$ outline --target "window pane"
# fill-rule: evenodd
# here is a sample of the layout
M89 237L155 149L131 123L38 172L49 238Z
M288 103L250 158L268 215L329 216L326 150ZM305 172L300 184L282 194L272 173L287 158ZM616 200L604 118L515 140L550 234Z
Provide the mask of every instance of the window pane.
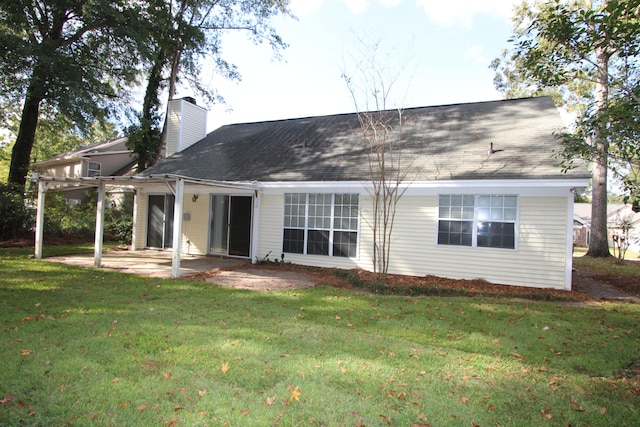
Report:
M515 228L514 223L490 222L480 222L478 225L477 246L480 247L506 248L511 249L515 249Z
M472 238L473 222L469 221L451 221L441 220L438 224L438 244L448 245L472 246Z
M504 213L504 220L507 221L515 221L516 219L516 212L517 212L516 208L505 208Z
M517 196L505 196L504 199L504 206L507 207L516 208L517 206Z
M353 232L334 232L333 255L343 257L356 257L356 251L357 233Z
M290 253L297 253L302 254L304 247L304 230L300 229L285 229L283 239L283 252Z
M307 249L307 254L320 255L329 255L329 231L321 230L308 230Z

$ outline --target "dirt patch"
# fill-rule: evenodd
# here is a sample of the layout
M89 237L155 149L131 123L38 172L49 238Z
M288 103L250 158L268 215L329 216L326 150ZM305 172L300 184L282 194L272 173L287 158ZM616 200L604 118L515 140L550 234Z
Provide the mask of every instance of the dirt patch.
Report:
M316 282L307 275L293 271L275 271L266 269L252 268L244 268L235 270L219 270L203 278L205 281L222 286L227 286L242 289L268 291L287 290L307 288L315 286Z

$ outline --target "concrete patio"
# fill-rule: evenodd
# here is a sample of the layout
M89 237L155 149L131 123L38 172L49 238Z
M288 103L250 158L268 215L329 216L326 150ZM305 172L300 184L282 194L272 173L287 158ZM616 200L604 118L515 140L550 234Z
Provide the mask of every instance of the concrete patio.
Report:
M142 274L151 277L161 277L170 278L172 274L172 253L167 251L141 250L137 251L115 251L102 252L102 259L101 268L115 270L122 272ZM182 254L180 262L180 275L182 276L218 268L225 268L246 265L250 263L249 259L232 258L212 256L199 256ZM45 258L44 260L85 267L94 267L94 254L80 254Z

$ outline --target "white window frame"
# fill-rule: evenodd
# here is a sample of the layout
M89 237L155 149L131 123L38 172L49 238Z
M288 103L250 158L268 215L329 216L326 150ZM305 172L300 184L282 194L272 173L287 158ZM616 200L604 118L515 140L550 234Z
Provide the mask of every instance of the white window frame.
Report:
M438 211L436 225L436 245L442 247L462 247L486 250L518 251L519 232L520 198L515 194L439 194L437 206ZM492 222L513 224L514 228L514 244L513 248L509 248L490 246L478 246L478 224L483 222ZM445 244L439 243L440 221L449 221L472 222L472 241L471 245ZM459 218L443 216L440 215L441 209L440 200L442 196L449 197L453 196L458 197L473 197L473 218L469 217L463 217ZM482 208L486 208L486 206L480 206L479 200L488 197L490 201L493 197L502 197L503 203L502 211L504 212L504 198L511 197L515 198L515 206L506 208L515 208L515 214L513 219L504 219L504 215L501 219L493 218L482 218Z
M284 197L283 224L282 230L283 234L282 251L286 253L301 255L311 255L324 256L354 259L358 257L360 233L360 195L356 193L301 193L285 193ZM357 211L355 216L340 216L339 219L346 219L350 222L355 220L355 226L353 228L336 228L336 196L347 196L351 198L356 197L357 201L355 208ZM334 237L336 232L340 232L355 233L356 237L355 248L355 253L351 256L346 256L334 255ZM308 254L308 240L310 231L326 231L329 233L327 254ZM303 244L302 253L298 252L286 252L284 246L284 234L286 229L295 230L302 230L303 234ZM330 196L330 205L326 204L310 204L310 196L316 196L323 197ZM330 207L330 211L328 215L324 213L310 215L310 208L311 206L322 207ZM291 204L287 204L287 196L295 196L299 198L304 197L304 203ZM318 227L316 220L324 218L325 220L329 220L329 225L327 228L325 223ZM291 208L295 206L299 207L297 215L291 215ZM298 220L296 225L291 225L294 219ZM304 210L303 216L299 213L300 208ZM314 226L309 226L312 221ZM302 226L299 222L303 222Z
M87 177L90 177L101 176L101 163L97 162L89 161L87 163ZM97 165L97 168L94 166ZM95 173L97 170L97 174Z

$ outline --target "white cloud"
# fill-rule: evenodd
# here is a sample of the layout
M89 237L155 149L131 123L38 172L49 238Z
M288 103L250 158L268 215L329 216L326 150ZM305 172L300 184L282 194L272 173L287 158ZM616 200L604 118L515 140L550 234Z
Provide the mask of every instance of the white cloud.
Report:
M475 15L482 13L507 19L511 18L513 6L521 0L448 0L444 1L440 0L416 0L416 4L424 10L430 20L440 25L449 26L460 25L467 29L471 29Z
M380 4L385 7L394 7L399 5L402 1L403 0L378 0L379 4Z
M358 15L364 12L368 6L368 0L344 0L347 6L354 14Z
M465 63L477 64L482 65L486 65L490 62L488 58L482 45L473 45L465 51L463 57Z
M294 15L299 16L307 15L319 9L325 2L325 0L290 0L290 9Z

